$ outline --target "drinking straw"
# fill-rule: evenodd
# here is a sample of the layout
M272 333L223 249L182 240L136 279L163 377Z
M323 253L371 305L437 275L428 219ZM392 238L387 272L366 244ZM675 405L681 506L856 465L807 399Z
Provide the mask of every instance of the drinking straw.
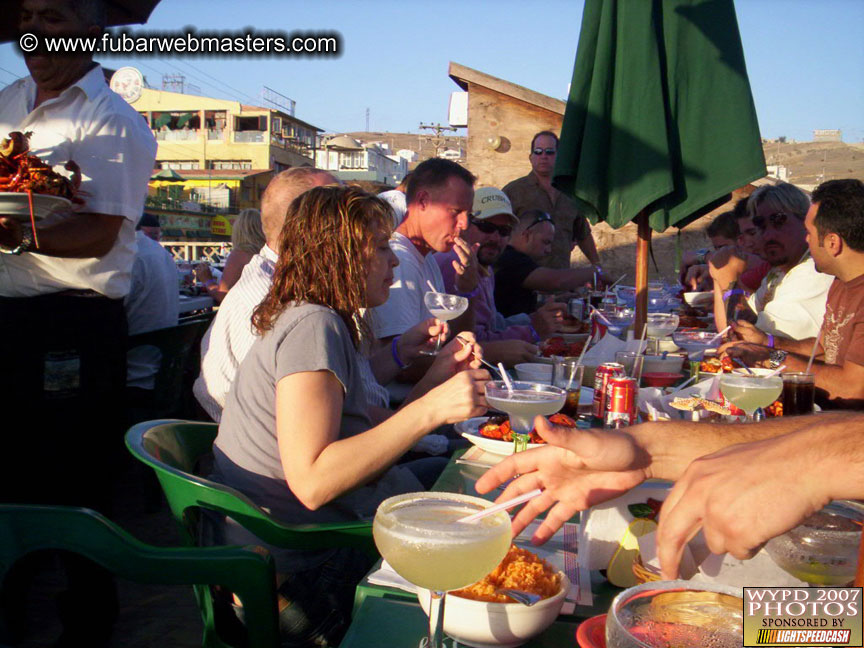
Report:
M476 521L488 516L513 507L541 495L543 491L538 488L519 496L492 506L457 520L464 523Z
M732 361L738 363L741 367L745 369L747 373L751 375L755 375L751 369L739 358L730 356L732 359Z
M637 355L643 355L643 341L645 344L645 348L647 348L646 333L647 335L647 328L648 322L647 324L647 320L643 326L643 330L640 338Z
M786 365L781 365L781 366L777 368L768 374L762 377L764 378L771 378L776 376L782 372L786 367Z
M611 322L597 309L593 306L590 306L592 313L597 315L600 319L604 321L607 326L612 326Z
M817 349L820 343L822 332L821 326L816 338L806 367L805 373L810 373Z
M577 367L581 365L584 357L588 349L589 345L589 341L586 339L585 343L576 364Z
M626 273L621 276L610 286L609 286L608 290L610 290L615 287L619 283L627 276Z
M719 332L714 336L711 338L708 344L713 344L716 340L720 339L724 335L731 329L731 325L725 328Z
M434 286L428 278L426 282L429 287L433 293L437 293L438 292Z
M679 391L694 381L695 381L699 374L695 374L697 375L692 376L687 380L685 382L678 386Z
M497 366L500 374L507 387L509 393L512 394L513 392L513 387L512 382L504 367L503 362L499 362Z

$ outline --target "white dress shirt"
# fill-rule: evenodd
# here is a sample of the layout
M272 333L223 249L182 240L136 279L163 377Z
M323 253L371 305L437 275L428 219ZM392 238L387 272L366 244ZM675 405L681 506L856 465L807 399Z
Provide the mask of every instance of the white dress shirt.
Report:
M179 314L179 275L172 255L157 242L138 231L136 235L137 251L133 265L131 289L124 302L127 316L129 336L177 325ZM154 390L155 377L161 361L161 353L158 348L147 345L130 349L127 354L127 386Z
M193 386L193 392L197 400L212 419L218 423L221 419L222 412L239 366L258 337L251 323L252 311L264 298L269 290L275 265L279 257L266 244L244 268L241 277L228 293L218 309L216 317L201 341L201 372ZM358 362L369 405L388 407L389 397L385 389L376 381L366 358L358 353Z
M101 66L97 65L57 97L44 102L34 109L36 86L31 76L17 80L0 92L0 138L14 131L33 131L30 140L31 151L59 173L70 176L63 166L70 159L79 165L82 173L81 196L85 201L84 205L72 207L76 211L120 216L124 219L113 248L101 258L63 258L30 253L0 256L0 296L23 297L52 293L70 289L90 289L111 298L123 298L129 291L135 247L135 226L141 215L156 154L156 142L143 117L107 86Z

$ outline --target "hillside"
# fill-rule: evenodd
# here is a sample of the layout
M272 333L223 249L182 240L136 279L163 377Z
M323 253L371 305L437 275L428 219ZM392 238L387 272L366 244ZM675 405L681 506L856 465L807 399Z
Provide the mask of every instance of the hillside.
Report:
M840 142L809 142L783 143L771 142L763 145L767 165L783 165L787 167L788 176L787 181L797 185L815 185L824 180L846 178L856 178L864 181L864 144L860 143L851 144Z

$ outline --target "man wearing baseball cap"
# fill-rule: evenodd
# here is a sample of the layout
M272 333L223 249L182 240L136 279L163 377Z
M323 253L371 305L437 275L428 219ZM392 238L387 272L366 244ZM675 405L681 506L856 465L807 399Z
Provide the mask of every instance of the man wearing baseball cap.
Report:
M491 268L508 244L514 227L519 222L512 209L510 201L502 191L492 186L476 189L468 227L461 236L475 252L478 262L471 284L477 286L467 293L460 293L469 298L474 314L476 339L482 342L484 357L510 365L530 361L536 357L536 343L560 329L565 305L549 302L530 316L524 313L506 319L497 312L494 299L494 274ZM455 251L435 255L447 292L456 293L457 257Z

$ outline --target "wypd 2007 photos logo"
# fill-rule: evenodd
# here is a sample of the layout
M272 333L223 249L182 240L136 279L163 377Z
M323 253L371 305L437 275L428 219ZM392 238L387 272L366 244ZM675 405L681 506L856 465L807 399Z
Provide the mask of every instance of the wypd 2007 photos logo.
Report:
M862 647L862 588L827 587L773 588L744 587L744 646L839 646Z

